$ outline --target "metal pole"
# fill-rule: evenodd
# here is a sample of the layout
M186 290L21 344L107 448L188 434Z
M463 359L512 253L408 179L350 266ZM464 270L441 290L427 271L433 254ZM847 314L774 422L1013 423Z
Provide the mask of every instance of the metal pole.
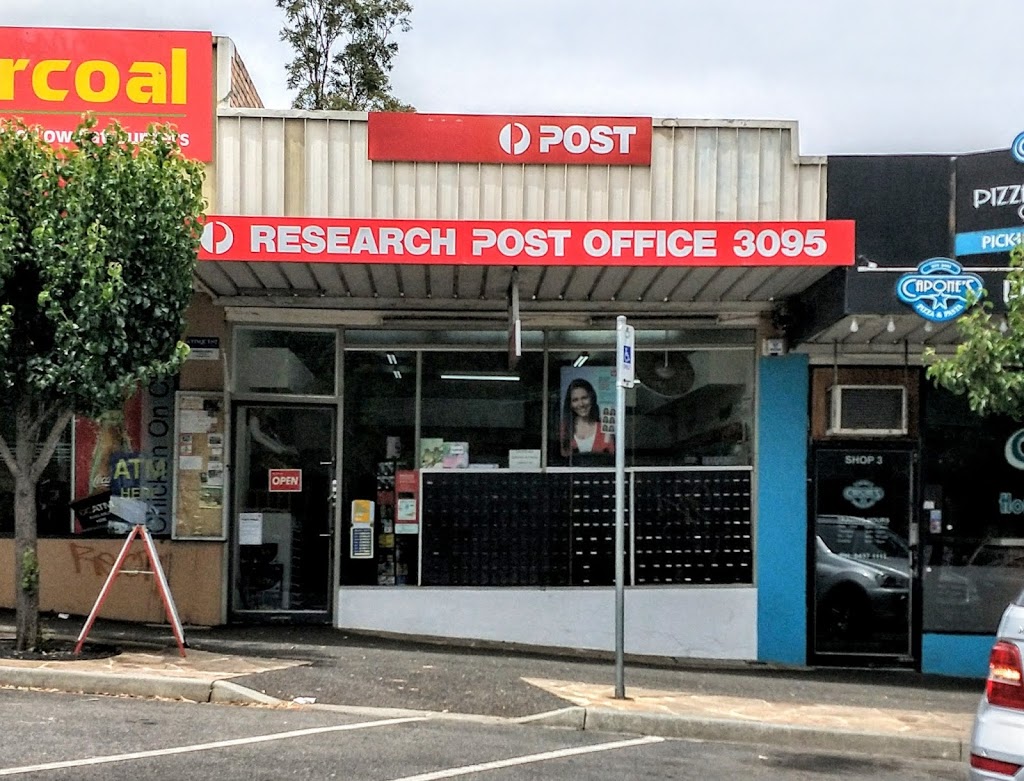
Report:
M615 699L625 699L624 668L624 527L625 489L624 485L625 465L625 388L620 375L616 377L615 462ZM621 371L622 358L626 339L626 316L618 316L616 329L617 361Z

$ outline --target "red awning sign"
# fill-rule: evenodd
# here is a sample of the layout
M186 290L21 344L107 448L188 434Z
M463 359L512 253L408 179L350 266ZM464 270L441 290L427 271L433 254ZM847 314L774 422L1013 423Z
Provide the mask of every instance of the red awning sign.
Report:
M326 263L392 263L419 264L616 266L842 266L854 263L854 221L842 220L794 222L623 222L400 220L233 216L209 216L203 233L199 261L260 261Z

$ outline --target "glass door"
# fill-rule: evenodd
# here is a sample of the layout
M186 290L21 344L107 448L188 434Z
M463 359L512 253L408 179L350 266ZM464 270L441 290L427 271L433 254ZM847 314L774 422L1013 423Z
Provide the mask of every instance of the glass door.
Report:
M232 536L232 614L241 619L245 614L270 613L328 621L331 602L331 570L334 517L335 409L331 407L241 404L235 409L235 506Z
M913 452L852 447L848 449L820 449L815 453L814 527L811 539L813 554L813 595L812 607L813 647L815 655L895 657L906 662L913 661L912 604L915 545L913 510Z

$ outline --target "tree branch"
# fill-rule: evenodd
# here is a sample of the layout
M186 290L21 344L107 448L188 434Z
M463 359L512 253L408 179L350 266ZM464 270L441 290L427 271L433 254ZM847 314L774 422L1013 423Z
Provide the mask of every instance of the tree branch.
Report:
M69 409L59 414L39 452L32 464L29 473L30 482L37 482L52 456L73 416L73 412Z
M17 462L4 437L0 434L0 456L12 475L17 479L20 475L20 471L18 467Z

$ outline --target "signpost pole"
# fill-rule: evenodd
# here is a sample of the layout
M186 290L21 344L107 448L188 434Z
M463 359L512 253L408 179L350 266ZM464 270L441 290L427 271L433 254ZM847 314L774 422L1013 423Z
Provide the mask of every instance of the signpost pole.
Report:
M625 389L633 387L635 374L634 349L634 327L627 325L626 316L617 316L616 339L617 348L615 448L615 699L625 699L624 668L624 575L625 541Z

